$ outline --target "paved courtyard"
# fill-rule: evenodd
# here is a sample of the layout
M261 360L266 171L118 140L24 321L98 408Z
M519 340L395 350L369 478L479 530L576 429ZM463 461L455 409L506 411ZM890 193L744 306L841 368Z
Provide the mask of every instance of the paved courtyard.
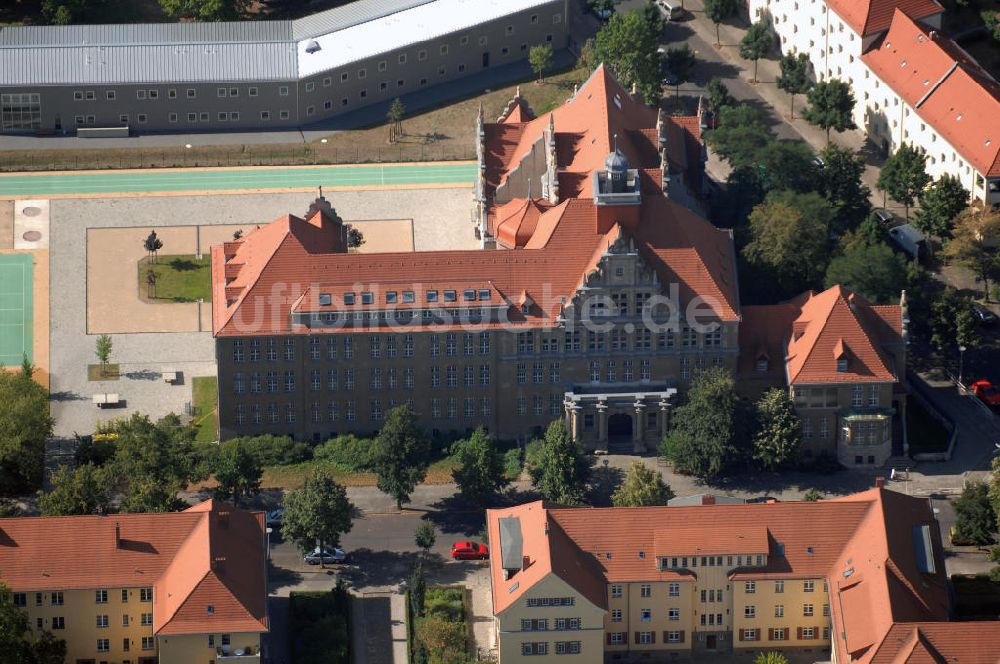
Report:
M162 236L166 253L191 253L230 238L234 229L263 225L286 213L304 214L315 194L263 194L51 200L50 254L53 267L49 284L51 299L51 394L56 436L65 437L92 432L96 422L141 412L157 418L171 412L183 413L191 398L190 377L216 375L213 346L207 311L202 318L202 332L197 332L197 305L175 305L189 309L161 316L155 308L171 305L150 304L119 312L107 292L131 289L133 303L139 306L134 261L143 255L142 240L152 227ZM472 201L469 187L327 192L327 196L342 218L357 220L371 250L381 245L388 249L405 248L408 242L416 250L474 248L476 244L469 216ZM101 321L114 332L111 361L120 365L120 381L87 381L86 366L97 361L94 354L96 321L87 313L90 299L103 300ZM125 403L119 409L98 410L90 401L94 393L118 393ZM181 371L185 380L180 386L163 383L162 370ZM89 264L101 265L93 285L88 284ZM151 313L156 315L156 324L147 322ZM126 329L141 330L134 333L119 333Z

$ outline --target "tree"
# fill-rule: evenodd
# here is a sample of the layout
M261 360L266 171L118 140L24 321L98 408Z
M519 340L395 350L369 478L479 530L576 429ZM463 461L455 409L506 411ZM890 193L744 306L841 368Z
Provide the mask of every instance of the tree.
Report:
M214 21L231 20L237 18L237 4L232 0L159 0L159 4L165 13L176 18L191 18L203 21Z
M505 473L503 455L488 437L483 428L479 426L468 440L460 441L454 446L452 455L459 465L453 471L453 477L464 499L477 507L483 507L509 483Z
M928 236L933 236L943 240L949 235L953 221L968 205L969 193L962 185L958 177L945 174L932 183L929 187L918 193L920 209L915 212L913 224L920 232Z
M833 214L832 206L816 192L802 194L786 191L773 193L765 203L755 207L749 216L751 241L743 248L743 256L750 265L771 278L782 294L790 295L819 284L829 261L828 230Z
M459 653L464 654L467 647L465 621L453 621L442 615L430 614L416 622L416 638L421 643L431 652L440 657L452 653ZM458 664L450 662L446 660L446 664Z
M759 59L767 56L774 44L774 37L769 25L765 21L760 21L751 25L741 40L739 47L739 56L754 62L754 72L751 82L757 84L757 68Z
M347 241L347 245L349 249L351 248L356 249L365 244L365 239L363 233L356 226L349 224L346 225Z
M244 233L242 229L238 229L232 234L233 241L237 241L243 238Z
M48 493L38 491L39 507L44 516L90 515L108 513L112 507L111 487L113 483L106 469L88 463L73 469L63 464L53 473L50 480L52 488Z
M534 73L536 74L538 83L542 83L544 71L550 67L553 54L553 50L550 44L547 43L534 46L529 50L529 63Z
M1000 249L992 245L996 238L1000 237L1000 213L977 213L971 211L957 218L952 233L952 238L945 247L943 253L946 259L971 271L982 281L986 300L990 299L991 284L1000 280Z
M842 236L840 240L840 251L845 254L862 246L881 244L888 244L891 239L885 226L874 214L870 214L856 229L847 231ZM911 261L906 263L905 261L908 273L911 265L920 265Z
M837 284L861 295L875 304L891 304L899 302L900 294L907 284L906 260L882 242L872 244L861 244L832 259L827 269L824 284L828 288Z
M871 191L862 181L865 166L864 159L847 149L834 144L828 144L820 153L821 166L818 170L818 190L835 208L834 222L831 230L836 235L841 235L863 223L871 214L871 206L869 202Z
M402 121L406 112L405 106L399 97L393 99L387 114L387 118L389 122L389 142L393 143L400 137L404 135Z
M987 30L993 39L1000 42L1000 11L988 9L981 11L981 17Z
M114 483L113 489L120 495L119 508L121 512L163 512L186 508L187 504L176 496L192 482L205 479L208 473L194 445L194 428L183 426L176 415L169 415L154 423L147 416L136 413L127 419L114 422L108 429L117 434L115 457L108 463L108 476Z
M415 543L423 552L426 555L436 542L436 530L433 524L428 522L422 522L417 528L415 532Z
M877 181L877 189L885 192L895 200L904 205L906 218L909 219L909 208L915 203L916 199L931 181L931 177L926 172L926 156L923 149L904 143L896 152L887 159L882 168Z
M778 88L790 94L790 119L794 120L794 102L796 94L804 94L808 91L812 84L810 75L812 67L808 54L804 53L788 53L780 59L779 64L781 72L776 81Z
M717 117L721 114L723 108L737 106L738 103L736 99L729 91L727 86L723 80L719 78L712 78L709 82L707 87L708 101L710 108Z
M763 394L755 404L755 429L752 444L752 458L761 468L772 471L789 464L797 459L801 443L801 424L787 390L780 388L772 388Z
M611 69L627 90L634 84L648 103L655 103L661 97L661 85L662 57L657 50L662 29L662 18L659 26L654 25L641 9L624 14L615 12L596 35L593 54L595 61L602 62Z
M746 444L739 431L745 430L734 381L730 374L718 366L695 374L688 391L686 403L677 408L671 420L671 429L660 445L660 452L680 472L692 474L704 479L716 478L722 475L746 457Z
M217 497L223 500L231 500L233 505L238 507L242 498L249 498L259 492L263 470L259 461L240 440L235 444L221 447L215 462L214 475L218 485L215 491Z
M533 476L533 484L547 500L564 505L576 505L582 503L590 472L590 460L584 453L578 442L573 439L566 428L564 420L560 418L552 422L547 429L539 449L538 466Z
M668 49L665 57L665 69L674 76L676 98L679 104L679 86L690 81L693 68L696 62L695 56L693 52L687 44L683 44L681 47Z
M734 170L755 164L761 152L774 138L764 124L759 112L751 106L738 105L736 106L723 106L718 113L720 126L707 133L706 139L714 151L723 159L730 163Z
M852 113L855 105L855 99L851 88L841 80L835 78L820 82L809 89L807 96L809 107L801 114L807 121L825 130L827 143L830 144L830 130L834 129L839 132L857 128L852 117Z
M64 664L67 652L66 640L56 639L54 635L48 631L42 631L30 645L32 656L32 664Z
M819 170L815 163L815 155L806 143L800 141L784 140L771 140L765 144L757 154L753 162L760 189L763 194L785 190L801 193L815 192L819 185Z
M615 507L630 507L659 506L666 505L675 495L671 488L664 481L660 473L651 470L640 461L634 461L628 471L624 481L612 496L612 502Z
M424 613L424 602L426 594L426 583L422 561L418 560L414 565L409 580L410 602L411 612L414 617L421 617Z
M760 652L755 656L754 664L789 664L787 658L783 653L776 651L770 651L766 652Z
M976 324L969 299L960 295L953 287L946 287L938 296L931 301L927 318L931 343L939 350L948 350L954 352L960 346L971 348L978 345L979 338Z
M283 500L284 512L282 530L283 537L294 541L303 553L309 553L316 548L334 548L339 545L341 536L351 530L354 506L347 497L345 488L337 483L326 468L317 467L306 477L302 488L288 493Z
M997 517L989 497L989 487L985 482L973 481L966 484L961 495L954 505L956 515L954 540L979 546L993 544L993 534L998 528Z
M52 433L53 421L49 413L49 399L47 390L32 379L33 369L29 363L16 373L0 368L0 402L3 406L0 410L0 496L15 496L39 488L42 482L46 440Z
M416 417L412 409L405 404L392 409L388 412L385 424L376 437L373 447L372 467L377 476L377 485L380 490L390 496L396 501L397 509L401 510L403 501L409 502L409 498L416 485L423 481L429 464L430 449L430 441L416 425Z
M803 501L808 502L816 502L822 499L822 494L818 490L814 488L810 488L803 496Z
M156 254L163 246L163 242L159 239L155 230L151 230L150 233L144 241L144 248L147 252L148 257L151 259L151 262L156 263Z
M738 0L705 0L704 5L704 11L706 16L715 24L716 30L716 48L721 47L721 41L719 31L719 27L721 23L735 15L739 10L739 5Z
M107 367L113 347L112 338L107 334L102 334L96 338L95 347L95 353L101 365L101 374L105 376Z
M12 593L7 585L0 581L0 652L5 662L19 663L23 662L30 663L33 659L28 639L29 631L29 620L27 612L14 605Z

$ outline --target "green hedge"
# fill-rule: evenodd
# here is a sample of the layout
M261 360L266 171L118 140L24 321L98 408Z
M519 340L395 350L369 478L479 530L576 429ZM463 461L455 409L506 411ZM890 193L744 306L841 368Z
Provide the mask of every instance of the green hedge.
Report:
M338 586L331 591L301 592L291 592L289 600L289 642L293 664L351 664L350 596L344 588Z

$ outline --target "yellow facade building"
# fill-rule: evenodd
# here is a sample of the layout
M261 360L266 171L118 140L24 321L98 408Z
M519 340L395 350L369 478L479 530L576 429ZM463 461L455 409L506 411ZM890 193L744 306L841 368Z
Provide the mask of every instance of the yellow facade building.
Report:
M709 661L724 654L769 651L798 652L841 664L874 662L879 652L899 653L902 624L944 637L934 625L949 618L950 609L938 529L928 501L879 488L829 501L756 504L707 504L691 506L631 508L548 508L542 501L488 512L491 576L499 664L545 660L589 662L644 660L665 661L680 657ZM982 634L1000 633L1000 623L981 623Z
M269 630L266 608L265 534L262 514L242 511L217 501L207 501L180 513L0 519L0 579L11 588L14 603L27 611L33 632L47 631L66 642L68 664L211 664L222 661L261 661L261 634Z

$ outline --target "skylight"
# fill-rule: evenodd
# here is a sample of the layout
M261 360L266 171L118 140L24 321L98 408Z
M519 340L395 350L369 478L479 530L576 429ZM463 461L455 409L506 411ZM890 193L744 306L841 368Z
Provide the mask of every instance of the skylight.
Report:
M398 295L396 291L387 291L385 294L385 299L387 304L393 304L397 303L397 297Z
M332 304L332 297L330 293L320 293L318 300L320 306L328 306Z
M345 305L351 305L355 304L355 300L356 296L354 292L348 292L343 294L343 300Z
M438 290L428 290L426 293L426 302L438 302Z
M476 289L464 289L463 292L463 300L468 301L476 301Z
M410 291L404 290L402 294L402 301L405 303L414 303L415 299L414 291Z
M488 289L480 289L478 294L479 300L491 300L491 291Z
M368 291L364 291L366 292L362 292L361 297L362 304L372 304L374 299L372 293Z
M449 302L455 302L457 299L457 292L454 290L444 290L444 301Z

